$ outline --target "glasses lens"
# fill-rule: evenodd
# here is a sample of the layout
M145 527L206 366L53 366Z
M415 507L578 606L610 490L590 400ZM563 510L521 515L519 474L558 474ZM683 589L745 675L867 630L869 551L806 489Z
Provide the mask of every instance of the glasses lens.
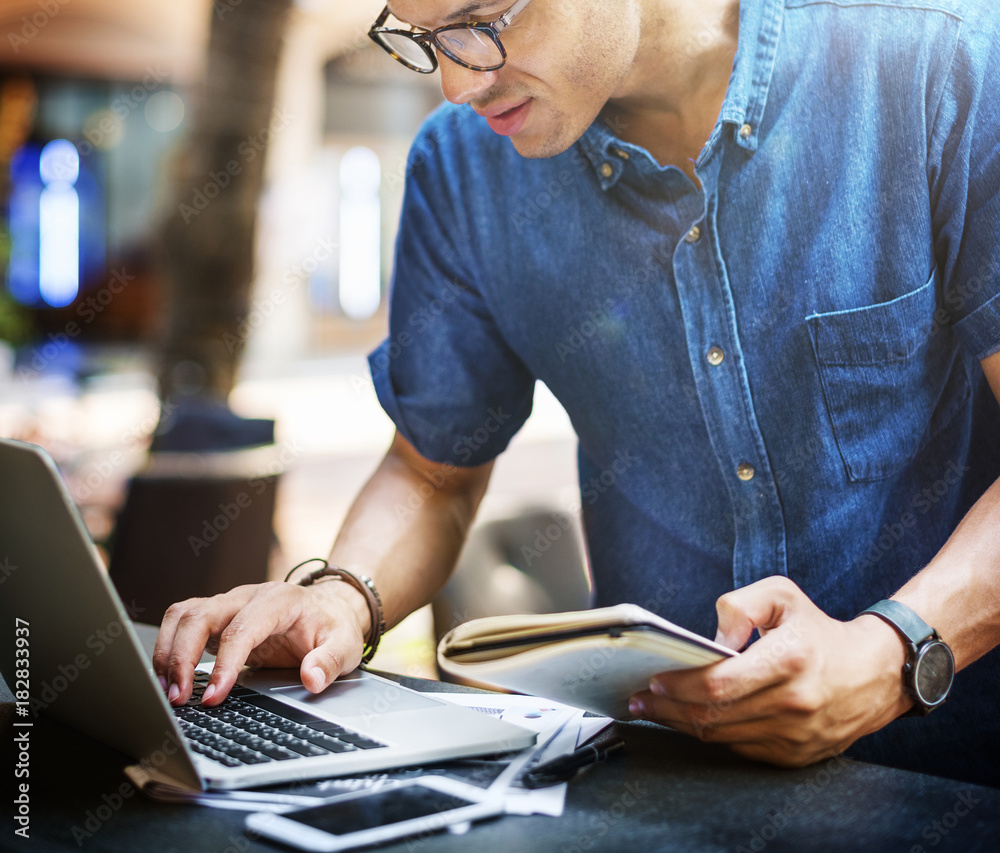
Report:
M388 32L376 33L377 41L401 59L405 64L422 71L433 71L435 66L432 59L419 43L404 35Z
M479 30L468 28L456 28L441 31L436 34L435 41L440 50L452 59L474 68L491 69L503 66L504 57L497 45L490 36Z

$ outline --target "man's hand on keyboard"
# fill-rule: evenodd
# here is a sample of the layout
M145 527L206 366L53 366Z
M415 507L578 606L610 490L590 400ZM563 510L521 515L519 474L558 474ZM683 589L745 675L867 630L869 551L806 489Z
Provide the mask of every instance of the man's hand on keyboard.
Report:
M167 691L171 705L183 705L191 695L194 669L206 649L218 657L202 702L207 706L217 705L227 696L244 664L254 667L299 667L303 685L313 693L321 691L340 674L355 669L362 658L365 633L369 630L370 617L364 597L346 583L333 581L307 587L277 582L242 586L210 598L194 598L172 605L165 613L153 654L153 667Z

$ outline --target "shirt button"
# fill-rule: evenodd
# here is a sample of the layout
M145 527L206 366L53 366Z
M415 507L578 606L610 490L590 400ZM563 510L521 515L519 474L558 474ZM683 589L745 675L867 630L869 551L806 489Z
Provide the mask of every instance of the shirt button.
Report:
M744 462L739 465L737 469L737 475L739 479L745 482L752 480L755 475L755 470L753 466Z
M739 133L741 138L745 140L750 138L753 131L752 127L749 123L745 123L740 129Z
M723 362L724 358L724 353L722 349L716 346L712 346L707 353L707 359L710 365L717 366Z
M685 241L692 244L700 241L701 233L700 229L697 225L692 227L690 231L685 236Z
M601 175L605 178L610 178L613 174L613 167L610 163L604 162L600 168Z

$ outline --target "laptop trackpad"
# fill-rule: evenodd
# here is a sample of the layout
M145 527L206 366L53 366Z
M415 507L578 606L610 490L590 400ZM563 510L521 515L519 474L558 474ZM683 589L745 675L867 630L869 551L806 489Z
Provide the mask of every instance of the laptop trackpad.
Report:
M323 712L339 717L368 717L402 711L408 711L442 706L440 702L411 691L403 689L389 682L372 678L338 679L320 694L313 694L301 685L269 690L272 696L294 700Z

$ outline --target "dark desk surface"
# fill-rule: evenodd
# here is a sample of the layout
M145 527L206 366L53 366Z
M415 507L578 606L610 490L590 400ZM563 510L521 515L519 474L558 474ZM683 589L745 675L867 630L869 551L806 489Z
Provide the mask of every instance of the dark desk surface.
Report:
M469 850L562 853L597 851L788 851L994 851L1000 849L1000 790L838 759L793 772L744 761L725 750L646 723L618 724L613 729L628 741L625 753L570 782L564 815L560 818L507 816L474 826L467 836L437 835L414 842L401 842L380 849L410 853ZM128 758L54 721L42 719L32 731L30 843L12 835L10 797L3 797L0 851L70 850L159 853L264 853L287 849L247 838L243 831L244 813L150 802L133 793L122 771ZM13 742L12 704L0 705L0 735L7 746ZM446 685L400 678L404 685L447 690ZM4 761L4 774L9 776L13 762Z

